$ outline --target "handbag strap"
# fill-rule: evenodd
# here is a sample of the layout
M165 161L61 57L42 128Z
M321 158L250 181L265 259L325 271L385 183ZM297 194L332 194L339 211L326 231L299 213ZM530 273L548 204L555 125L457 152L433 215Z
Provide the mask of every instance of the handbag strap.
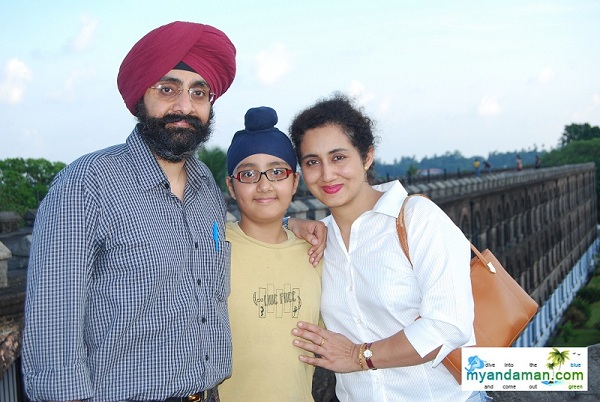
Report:
M412 194L405 197L396 221L396 226L399 239L401 247L409 262L411 266L414 270L414 267L410 258L404 215L405 206L410 198L417 196L428 198L428 197L422 194ZM489 271L494 274L497 272L491 261L487 260L479 250L471 243L470 244L471 250Z

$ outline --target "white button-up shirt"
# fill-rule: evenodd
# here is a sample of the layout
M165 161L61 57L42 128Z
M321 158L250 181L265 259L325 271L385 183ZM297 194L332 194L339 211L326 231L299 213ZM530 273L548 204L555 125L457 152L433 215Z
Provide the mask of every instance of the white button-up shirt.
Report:
M354 401L465 401L472 392L463 391L441 362L450 351L461 346L474 344L473 322L474 311L469 272L470 246L462 232L439 207L424 197L411 198L405 209L405 220L412 267L401 248L396 229L396 220L407 191L396 181L374 187L385 192L372 210L364 213L352 224L348 251L333 216L325 217L328 233L322 281L321 312L327 328L332 331L342 333L355 343L372 342L389 337L403 330L416 351L422 356L443 345L434 361L415 366L365 371L336 375L336 393L341 402Z

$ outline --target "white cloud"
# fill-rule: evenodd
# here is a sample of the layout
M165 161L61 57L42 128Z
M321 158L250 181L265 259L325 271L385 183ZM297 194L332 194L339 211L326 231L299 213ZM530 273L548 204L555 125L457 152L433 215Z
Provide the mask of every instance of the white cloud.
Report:
M39 151L43 151L45 148L45 142L43 138L37 129L26 129L22 135L22 143L27 144L27 147L36 154L39 154Z
M549 68L545 68L539 73L537 77L537 81L542 84L548 83L550 81L554 78L555 74L553 70Z
M17 104L21 102L26 91L28 82L32 80L33 76L31 69L22 61L17 59L10 59L7 63L4 70L4 76L0 84L0 102L12 104Z
M95 70L84 70L79 69L75 70L72 70L61 86L50 88L54 91L47 94L52 99L63 101L73 101L76 99L77 91L80 83L86 83L92 78L96 76Z
M487 116L492 116L500 114L502 110L497 98L495 95L484 95L480 101L478 111L480 115Z
M81 51L89 47L93 40L96 30L98 24L97 20L93 19L87 15L82 15L80 18L80 29L76 36L72 39L71 47L76 51Z
M592 95L591 103L587 105L581 110L577 111L573 113L572 118L574 121L587 122L594 125L594 122L598 120L598 116L600 111L600 93L596 93Z
M360 104L365 105L375 98L374 94L366 92L364 84L357 80L352 80L348 92L349 96L357 99Z
M379 113L383 115L387 114L388 112L391 108L393 104L393 100L391 95L387 95L389 96L384 97L379 104Z
M260 82L269 85L275 84L277 82L292 69L292 63L293 57L292 55L283 44L278 43L265 50L258 53L255 58L257 77Z

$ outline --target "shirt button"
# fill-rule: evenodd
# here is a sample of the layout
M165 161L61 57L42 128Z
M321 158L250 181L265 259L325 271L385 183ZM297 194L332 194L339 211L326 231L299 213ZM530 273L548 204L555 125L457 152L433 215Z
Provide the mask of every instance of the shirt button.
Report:
M199 246L197 241L196 243L195 241L194 245L197 250Z
M206 321L207 321L205 317L202 317L201 320L202 323L206 323Z
M201 284L201 279L197 279L197 285L200 286Z
M205 360L208 361L209 360L209 356L207 355L205 355Z
M353 292L353 286L349 285L351 286L348 286L347 290L351 292L352 290Z
M356 321L358 324L362 324L362 320L360 319L356 319Z

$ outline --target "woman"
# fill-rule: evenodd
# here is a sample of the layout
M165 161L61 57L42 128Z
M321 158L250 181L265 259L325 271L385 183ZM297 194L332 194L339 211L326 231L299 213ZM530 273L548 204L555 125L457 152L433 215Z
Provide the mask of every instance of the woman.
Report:
M338 94L332 98L321 101L299 114L292 123L290 131L306 185L313 195L330 209L331 215L325 219L328 230L323 269L321 311L327 330L302 321L292 332L296 336L295 345L318 356L301 355L300 361L336 372L336 393L340 401L443 401L487 400L485 393L464 391L440 362L449 352L461 346L474 344L473 323L474 314L469 273L470 248L468 240L441 209L424 197L416 197L409 200L405 208L405 221L413 268L401 248L396 229L396 219L407 193L398 181L372 187L369 183L374 161L374 138L371 120L346 97Z

